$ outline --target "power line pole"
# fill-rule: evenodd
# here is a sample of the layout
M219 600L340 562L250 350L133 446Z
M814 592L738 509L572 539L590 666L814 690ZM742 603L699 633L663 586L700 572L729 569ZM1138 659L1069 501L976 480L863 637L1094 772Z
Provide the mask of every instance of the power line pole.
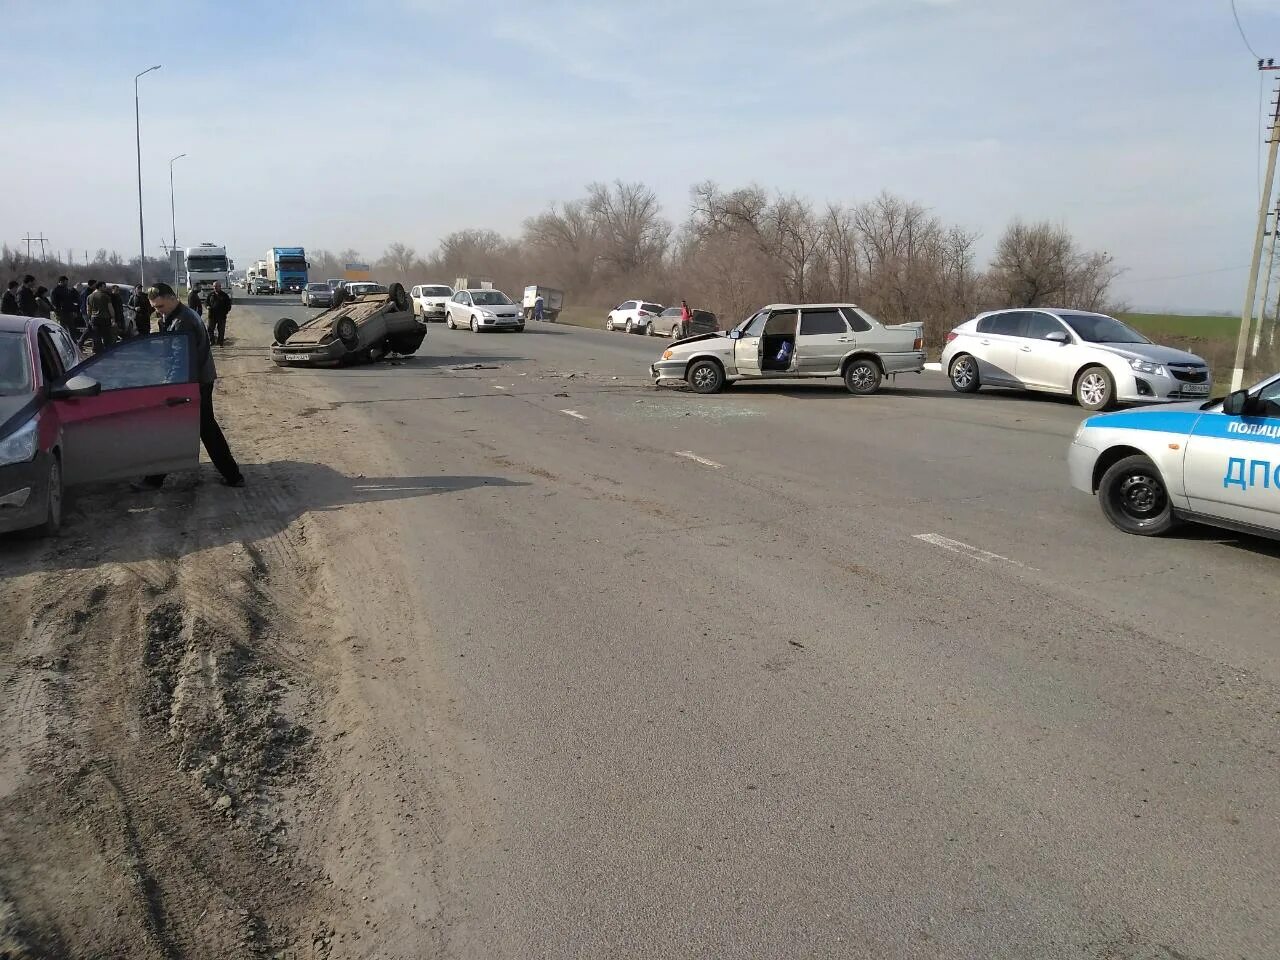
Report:
M1267 325L1267 308L1270 297L1270 285L1275 266L1276 237L1280 230L1280 197L1276 197L1275 220L1269 233L1268 248L1267 252L1263 259L1266 266L1259 309L1258 321L1254 329L1253 338L1250 353L1251 358L1257 357L1261 339L1262 328Z
M1240 390L1243 384L1245 359L1249 344L1249 337L1257 294L1258 276L1273 187L1278 148L1280 144L1280 88L1278 88L1272 119L1268 133L1269 148L1267 165L1264 177L1255 236L1254 247L1234 362L1230 391ZM1266 69L1260 61L1258 69Z

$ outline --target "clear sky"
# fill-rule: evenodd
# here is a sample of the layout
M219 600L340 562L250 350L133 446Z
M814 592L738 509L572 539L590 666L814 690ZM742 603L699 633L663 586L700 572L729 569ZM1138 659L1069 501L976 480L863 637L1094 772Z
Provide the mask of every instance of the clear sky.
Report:
M591 180L642 180L658 191L670 219L683 220L690 184L708 178L730 188L754 182L815 200L859 201L886 188L984 234L984 255L1012 216L1063 222L1085 245L1110 251L1127 270L1117 292L1136 306L1239 309L1258 198L1259 75L1224 0L525 0L207 3L5 0L0 233L11 246L29 231L43 231L58 248L137 250L132 75L157 62L164 67L141 80L144 196L150 254L169 233L168 159L176 153L178 242L224 242L241 263L275 245L360 249L370 259L397 239L428 251L445 232L471 225L515 233L524 217L579 194ZM1280 57L1280 2L1236 0L1245 32L1258 53Z

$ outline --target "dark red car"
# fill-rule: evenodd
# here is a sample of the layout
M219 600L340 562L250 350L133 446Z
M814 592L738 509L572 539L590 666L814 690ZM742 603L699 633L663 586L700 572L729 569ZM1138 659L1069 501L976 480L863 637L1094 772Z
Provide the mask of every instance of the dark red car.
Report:
M0 533L31 528L50 535L61 526L64 486L196 469L199 458L199 392L193 367L191 341L185 334L163 334L129 339L85 361L69 335L54 321L0 314Z

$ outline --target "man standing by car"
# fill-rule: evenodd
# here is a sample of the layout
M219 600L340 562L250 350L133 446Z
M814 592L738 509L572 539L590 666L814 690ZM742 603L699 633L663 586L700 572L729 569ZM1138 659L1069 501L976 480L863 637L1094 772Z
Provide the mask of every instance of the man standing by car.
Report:
M64 275L59 277L51 293L51 301L57 321L69 332L73 332L74 320L77 310L77 299L75 293L69 285L68 277Z
M10 280L0 300L0 313L8 315L13 315L18 316L22 315L19 306L17 296L17 291L19 287L19 283L15 280Z
M164 283L157 283L147 291L150 302L156 314L160 332L179 332L189 334L193 350L192 358L200 391L200 432L201 440L210 459L221 474L223 484L232 487L244 487L245 480L215 417L213 403L213 391L217 376L207 328L198 316L188 307L182 304L172 287ZM137 487L141 489L159 489L165 480L164 474L145 477Z
M35 288L35 279L33 275L28 274L24 276L22 284L17 294L19 311L23 316L32 317L37 317L37 306Z
M232 306L232 299L230 295L223 291L220 281L214 281L213 289L207 298L206 303L208 330L211 341L220 346L225 344L226 324L229 312Z
M198 289L193 288L189 292L187 303L187 307L198 316L203 316L203 304L200 297Z
M108 293L110 300L118 337L122 339L129 335L126 323L124 301L119 285L114 284L109 286Z
M100 353L116 343L118 339L114 328L111 297L104 283L95 281L87 302L89 318L89 332L92 338L95 353Z
M134 323L137 335L142 336L150 334L152 309L149 301L141 285L135 285L130 301L130 306L134 314Z

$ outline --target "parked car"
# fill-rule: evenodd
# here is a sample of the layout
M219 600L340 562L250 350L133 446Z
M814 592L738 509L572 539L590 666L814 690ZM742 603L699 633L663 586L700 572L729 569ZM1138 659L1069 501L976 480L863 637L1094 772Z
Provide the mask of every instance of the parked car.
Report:
M673 340L677 340L706 333L716 333L719 329L719 322L716 315L708 311L695 309L691 311L692 316L688 324L682 321L682 307L671 307L663 310L659 316L648 323L645 329L639 331L648 335L667 336Z
M442 284L425 284L414 286L409 293L413 304L413 313L426 321L444 321L446 312L446 305L454 293L453 287Z
M352 300L367 295L380 295L389 293L389 288L372 281L352 281L344 284L347 297Z
M842 378L850 392L861 395L876 393L885 376L924 371L923 323L883 326L865 311L853 304L774 304L765 307L730 331L727 337L713 332L674 342L651 367L651 376L657 385L686 384L697 393L716 393L728 383L749 379Z
M526 322L533 320L535 315L537 301L541 297L543 312L543 321L552 323L556 322L560 313L563 308L564 294L562 290L541 285L534 284L525 286L521 305L522 316Z
M335 291L346 283L346 281L340 278L328 278L325 282L328 287L333 291Z
M363 362L376 362L390 353L412 355L420 348L427 331L427 324L414 315L408 294L399 283L395 283L380 293L367 292L353 300L314 316L301 324L289 317L279 318L274 327L275 341L271 348L272 360L279 365L335 366ZM379 286L375 284L351 284L350 286Z
M332 307L334 291L325 283L312 282L307 284L302 293L301 301L304 306L311 307Z
M525 323L520 312L520 307L502 292L494 289L464 289L456 292L446 306L446 324L449 328L468 327L473 331L509 329L519 332L524 331Z
M605 329L610 330L623 329L628 333L646 329L648 325L659 317L664 309L663 305L641 300L627 300L608 313L605 323Z
M158 334L128 339L86 360L58 323L37 318L0 316L0 532L30 529L45 535L56 533L62 524L64 488L79 484L195 469L199 461L199 390L191 360L191 339L184 334Z
M1141 535L1160 535L1186 520L1280 539L1280 373L1218 401L1190 402L1091 416L1082 423L1069 449L1068 462L1072 485L1083 492L1096 495L1106 518L1121 531Z
M1007 387L1073 396L1081 408L1100 412L1118 403L1162 403L1208 397L1213 384L1208 363L1194 354L1156 344L1116 318L1097 313L1051 308L1027 308L985 312L948 333L941 361L954 389L970 394L984 386Z

